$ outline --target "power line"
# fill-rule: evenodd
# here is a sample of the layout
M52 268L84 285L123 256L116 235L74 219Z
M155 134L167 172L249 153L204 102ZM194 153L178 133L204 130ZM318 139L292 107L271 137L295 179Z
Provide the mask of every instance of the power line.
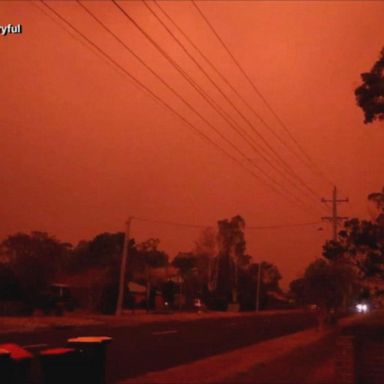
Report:
M151 43L171 64L171 65L175 67L190 84L202 95L202 97L206 99L211 106L212 106L211 102L207 98L201 91L194 83L194 82L176 62L170 57L152 37L141 27L133 17L129 15L127 11L118 4L116 0L112 0L113 3L125 16ZM280 173L281 173L283 177L286 177L285 173L276 168L269 160L264 158L270 165ZM265 175L265 171L261 171L264 173ZM269 174L267 178L270 178ZM233 127L231 123L229 124Z
M189 83L207 102L241 137L256 151L257 151L252 143L249 141L250 139L246 137L245 133L238 127L235 121L205 92L177 63L171 56L166 53L161 47L136 21L127 13L125 9L120 6L116 1L112 0L114 4L124 15L151 43L167 60ZM274 166L272 163L272 167Z
M219 70L215 65L202 51L192 40L187 34L176 22L164 8L160 4L157 0L153 0L153 2L158 8L162 13L171 23L176 29L190 44L200 55L208 64L213 71L219 76L238 97L254 114L273 135L276 139L295 155L300 161L303 161L303 158L297 154L297 152L291 148L283 138L281 138L279 134L272 129L256 111L251 104L250 104L244 99L240 93L230 82ZM304 162L308 167L308 165L304 160Z
M135 216L134 219L136 220L158 224L162 224L171 226L191 228L200 229L211 227L213 226L211 225L193 224L176 222L164 220L152 219L144 218ZM268 225L250 226L246 226L244 230L254 230L275 229L288 228L308 226L314 226L322 223L318 221L316 222L295 223L287 224Z
M98 23L101 27L111 35L132 55L149 71L180 100L192 110L196 114L220 137L237 152L247 161L250 162L252 161L246 156L242 150L226 137L199 112L179 93L167 82L135 52L115 33L99 18L88 8L84 5L81 1L77 0L77 2L92 19ZM261 168L259 166L252 163L252 165L260 171L263 175L271 180L277 187L282 187L280 184Z
M45 9L38 6L36 2L33 1L28 3L34 6L41 12L45 15L53 22L62 29L75 40L79 42L81 44L88 49L99 58L102 60L112 68L118 73L121 75L125 75L121 70L114 65L90 45L89 44L74 33L73 33L67 28L66 28L65 24L60 23L57 18L54 17L48 12ZM139 89L139 88L136 83L132 82L131 79L129 79L132 85Z
M316 222L308 222L304 223L288 224L275 225L263 226L247 226L246 229L251 230L273 229L287 228L294 227L313 226L321 224L322 223L318 221Z
M130 79L134 81L139 87L151 95L158 103L181 119L183 123L189 127L194 133L208 142L227 157L228 157L234 162L238 164L255 178L262 181L266 185L276 193L285 198L287 197L279 190L275 188L259 176L246 167L237 159L216 143L208 136L199 130L195 125L191 123L166 102L158 96L150 89L128 71L101 48L74 26L58 12L43 0L39 1L52 12L61 20L78 34L93 47L118 68Z
M200 229L204 228L211 227L211 225L191 224L187 223L182 223L164 220L160 220L152 219L137 217L133 217L137 220L141 221L154 223L159 224L163 224L171 226L183 227L192 228L196 228Z
M210 67L227 85L237 96L253 113L263 124L278 141L296 156L298 160L302 162L303 158L292 148L288 144L274 129L265 122L263 118L259 115L255 109L241 94L232 84L227 78L207 56L202 51L192 40L184 30L180 26L168 12L163 8L157 0L153 0L153 2L158 8L162 13L171 23L177 30L189 43L199 54L206 62ZM308 166L306 162L304 163Z
M291 167L270 144L260 132L258 132L251 122L238 108L206 71L194 57L185 46L160 18L153 9L149 6L145 0L142 0L144 4L147 8L153 15L172 37L180 47L194 63L210 82L219 92L225 99L229 104L240 116L257 136L271 152L282 165L289 173L292 177L298 181L301 185L316 197L318 197L317 193L306 183L301 178ZM285 179L287 175L273 166L273 168L279 172ZM263 159L271 165L267 159L263 155ZM269 125L262 119L261 120L265 125Z
M337 241L338 228L339 224L342 220L346 220L349 218L347 217L342 217L338 216L337 209L337 205L343 202L349 202L349 198L342 199L338 199L337 196L337 190L336 186L334 186L332 195L332 199L327 199L323 198L320 200L324 203L331 202L332 204L332 216L322 217L322 220L328 221L332 223L333 241Z
M264 96L255 84L231 51L224 41L220 36L207 17L200 8L197 4L195 0L191 0L193 5L216 37L228 54L237 67L260 98L284 130L289 137L295 144L302 154L303 156L311 165L314 171L323 177L329 184L333 184L318 167L309 155L291 133L286 125L277 113L269 102Z
M32 4L48 17L57 25L61 28L73 38L89 49L100 58L114 69L117 70L120 75L125 75L122 71L103 56L101 54L85 41L81 39L75 34L65 27L65 24L59 23L57 19L56 19L49 13L43 9L39 7L36 3L32 2L31 4ZM133 82L131 82L132 84L138 88L139 88L137 84ZM157 102L159 101L151 95L150 96ZM246 160L250 161L247 157Z

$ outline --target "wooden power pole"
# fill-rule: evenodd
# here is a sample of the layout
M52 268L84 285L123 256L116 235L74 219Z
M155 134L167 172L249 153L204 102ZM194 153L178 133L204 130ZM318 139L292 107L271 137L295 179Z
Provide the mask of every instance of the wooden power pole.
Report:
M343 199L338 199L337 196L337 190L336 185L333 189L332 199L327 199L323 198L322 197L321 202L326 203L331 202L332 204L332 216L322 217L322 220L324 220L328 221L332 223L333 240L337 242L338 227L341 220L347 220L348 218L349 217L344 217L338 216L337 211L337 204L344 202L349 202L349 198Z
M116 316L121 316L123 309L124 299L124 295L126 287L126 278L125 280L126 274L127 264L129 249L130 231L131 223L133 218L131 216L126 223L125 235L124 240L123 251L121 261L120 272L119 287L116 310Z
M256 301L256 311L260 311L260 292L261 288L262 270L262 265L261 260L258 265L257 276L257 282Z

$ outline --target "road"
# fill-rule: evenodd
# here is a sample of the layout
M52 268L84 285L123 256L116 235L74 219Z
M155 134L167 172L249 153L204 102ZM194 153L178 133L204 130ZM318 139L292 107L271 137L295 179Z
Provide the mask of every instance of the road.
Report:
M14 342L24 345L33 345L46 344L50 347L64 346L69 337L93 335L105 335L113 337L113 341L109 348L107 362L109 382L116 383L119 379L137 376L150 371L161 370L256 343L260 341L295 332L315 325L315 319L310 314L297 312L287 313L286 311L268 316L244 316L225 318L202 319L193 321L175 321L150 323L128 327L99 326L82 328L60 329L40 331L32 334L13 334L0 336L0 342Z

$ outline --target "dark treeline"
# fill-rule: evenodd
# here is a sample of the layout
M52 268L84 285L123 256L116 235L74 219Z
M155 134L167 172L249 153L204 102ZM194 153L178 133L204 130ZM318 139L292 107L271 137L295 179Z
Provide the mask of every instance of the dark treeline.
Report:
M173 309L194 309L198 300L203 307L215 310L248 310L275 308L289 308L293 306L317 306L320 320L332 312L349 308L360 300L370 301L372 305L382 306L384 291L384 192L369 194L369 200L375 205L376 213L371 221L352 219L345 222L336 240L328 241L323 246L322 257L309 265L303 276L291 282L289 294L282 293L279 284L282 277L276 265L257 257L253 257L246 252L245 220L240 216L218 221L217 228L207 228L202 231L189 252L180 252L170 261L169 255L161 249L159 239L150 238L140 243L131 238L128 244L128 266L125 280L133 284L126 284L125 307L130 308L138 307L154 310L166 304ZM115 312L119 279L120 265L124 241L124 233L102 233L89 240L81 241L74 246L43 232L11 234L0 243L0 295L1 313L31 312L36 308L44 308L44 301L52 285L56 283L57 289L67 286L82 290L76 303L79 308L108 313Z
M129 255L126 279L145 288L144 307L154 309L156 292L162 293L163 298L177 308L190 309L194 307L197 299L212 309L225 310L230 303L237 303L240 310L255 310L257 300L260 308L285 305L286 301L279 286L280 274L276 266L266 261L259 263L252 262L252 257L246 253L246 243L244 233L245 221L239 215L231 219L218 221L218 229L207 228L202 231L190 252L179 252L171 262L168 254L160 249L160 240L151 238L139 243L131 238L128 245ZM92 303L88 305L88 309L109 313L115 309L120 263L125 233L102 233L89 240L81 241L74 246L43 232L11 234L1 242L0 285L0 301L5 302L19 301L31 309L41 306L41 300L52 284L59 283L88 286L92 292ZM133 305L134 295L127 289L125 306L129 307ZM179 295L177 304L175 300L175 294ZM256 298L258 286L260 297ZM258 268L260 264L262 269L259 274ZM258 284L258 275L262 281Z

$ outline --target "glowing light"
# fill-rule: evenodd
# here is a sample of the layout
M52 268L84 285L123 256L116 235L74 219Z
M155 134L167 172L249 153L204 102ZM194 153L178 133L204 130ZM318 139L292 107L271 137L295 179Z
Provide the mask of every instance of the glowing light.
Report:
M357 312L362 313L367 313L369 309L368 305L366 304L357 304L356 307Z

